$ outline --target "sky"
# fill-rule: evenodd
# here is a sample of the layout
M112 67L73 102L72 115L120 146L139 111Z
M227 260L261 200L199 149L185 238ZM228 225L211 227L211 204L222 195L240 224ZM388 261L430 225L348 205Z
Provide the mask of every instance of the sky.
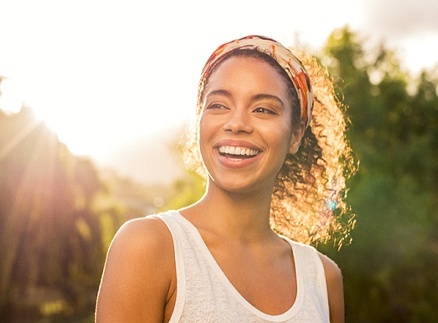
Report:
M396 49L404 67L416 74L423 68L429 69L438 64L438 0L309 0L305 1L285 0L223 0L219 1L201 0L153 0L147 1L119 0L77 0L73 1L59 0L0 0L0 75L7 77L1 88L0 108L12 112L19 110L23 103L28 106L58 134L60 140L66 144L73 153L103 160L112 148L135 138L176 128L191 118L194 110L198 77L205 61L213 50L223 42L249 34L260 34L274 38L288 46L301 43L311 51L320 49L331 32L346 25L372 43L384 42L390 48Z

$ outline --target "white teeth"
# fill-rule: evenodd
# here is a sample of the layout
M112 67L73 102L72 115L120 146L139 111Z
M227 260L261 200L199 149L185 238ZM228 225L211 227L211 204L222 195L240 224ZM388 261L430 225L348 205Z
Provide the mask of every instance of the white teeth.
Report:
M256 156L258 153L258 151L256 150L243 147L226 146L223 146L219 147L219 152L225 154L245 156Z

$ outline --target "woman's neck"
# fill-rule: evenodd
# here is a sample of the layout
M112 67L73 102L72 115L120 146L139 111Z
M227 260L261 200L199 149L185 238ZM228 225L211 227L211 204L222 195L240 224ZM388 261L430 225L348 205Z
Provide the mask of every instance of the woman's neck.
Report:
M225 191L214 185L208 185L205 196L197 203L181 211L201 232L203 230L215 233L223 238L241 240L242 242L259 241L273 234L269 223L271 194L269 191L255 194L251 193L237 193Z

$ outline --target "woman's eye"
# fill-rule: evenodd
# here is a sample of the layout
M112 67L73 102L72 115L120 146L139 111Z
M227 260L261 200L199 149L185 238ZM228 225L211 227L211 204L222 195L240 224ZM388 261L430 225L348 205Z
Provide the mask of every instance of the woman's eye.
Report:
M256 113L269 114L275 115L277 113L274 110L260 107L252 111Z
M226 107L224 105L220 104L210 104L212 105L208 105L207 108L208 109L226 109Z

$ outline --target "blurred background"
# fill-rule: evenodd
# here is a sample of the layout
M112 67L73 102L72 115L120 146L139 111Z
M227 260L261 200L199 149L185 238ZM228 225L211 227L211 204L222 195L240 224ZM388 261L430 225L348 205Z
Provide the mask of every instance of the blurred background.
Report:
M203 194L203 180L183 167L180 144L194 111L198 77L208 55L222 42L249 34L262 34L313 54L327 67L335 82L338 96L346 106L351 123L347 134L360 164L358 173L349 180L348 201L357 217L351 243L338 249L334 242L316 246L339 264L344 275L347 322L438 322L438 87L438 1L432 0L290 1L167 1L163 2L123 1L0 1L0 322L92 322L96 295L107 249L117 229L127 220L194 202Z

